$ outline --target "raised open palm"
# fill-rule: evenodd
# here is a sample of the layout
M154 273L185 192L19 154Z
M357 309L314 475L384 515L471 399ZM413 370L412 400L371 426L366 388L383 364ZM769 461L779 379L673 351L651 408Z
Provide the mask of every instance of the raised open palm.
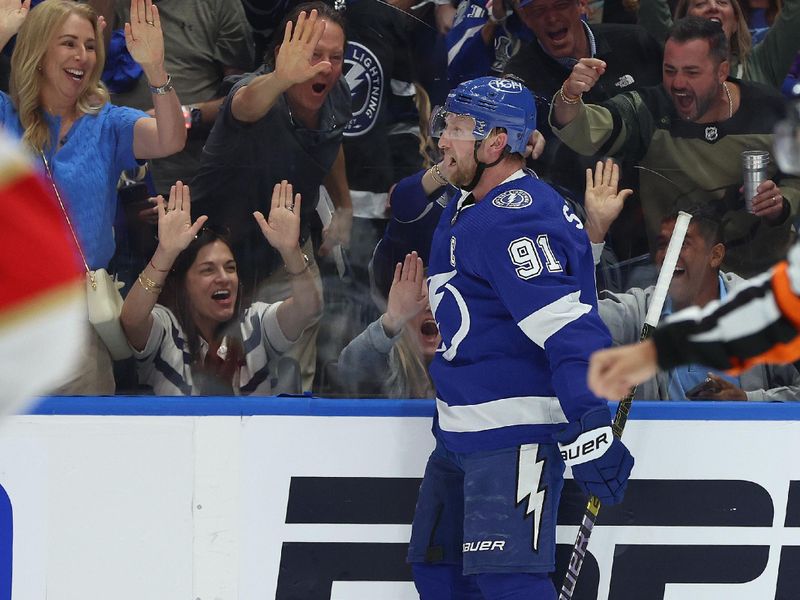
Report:
M308 16L305 12L300 12L294 32L291 21L287 23L283 40L276 56L275 75L281 80L291 85L304 82L309 80L319 73L330 71L332 67L329 61L320 61L312 65L311 61L317 44L322 36L325 29L325 22L318 18L317 10L312 10Z
M16 34L27 16L30 6L31 0L24 0L24 3L19 0L0 0L0 36L7 40Z
M164 57L164 41L160 18L157 7L153 4L152 0L132 0L130 8L130 22L125 24L125 37L127 49L134 60L141 65L159 65L163 63Z

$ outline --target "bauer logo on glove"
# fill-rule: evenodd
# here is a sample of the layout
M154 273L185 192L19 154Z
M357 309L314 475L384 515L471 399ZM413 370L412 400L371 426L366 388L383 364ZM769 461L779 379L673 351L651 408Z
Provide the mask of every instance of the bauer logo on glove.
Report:
M610 425L611 417L607 405L592 410L583 415L580 420L569 423L564 430L553 437L558 444L565 463L571 467L574 479L586 494L596 496L603 504L616 504L622 500L634 462L633 458L627 448L618 437L613 436Z
M611 446L613 439L613 433L610 425L581 433L574 442L563 445L559 444L560 449L560 453L566 465L572 467L602 457Z

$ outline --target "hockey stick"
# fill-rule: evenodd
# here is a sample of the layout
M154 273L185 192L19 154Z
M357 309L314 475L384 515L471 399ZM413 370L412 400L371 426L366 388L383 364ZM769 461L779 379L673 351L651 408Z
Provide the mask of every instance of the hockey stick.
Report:
M652 299L646 315L639 341L649 338L658 323L666 296L691 217L688 213L681 211L678 215L666 252L665 258L659 273ZM571 600L573 596L588 544L589 539L602 503L596 496L591 496L588 501L575 543L572 550L558 600ZM620 400L612 425L612 431L616 437L621 437L627 421L636 387L634 386L624 398Z

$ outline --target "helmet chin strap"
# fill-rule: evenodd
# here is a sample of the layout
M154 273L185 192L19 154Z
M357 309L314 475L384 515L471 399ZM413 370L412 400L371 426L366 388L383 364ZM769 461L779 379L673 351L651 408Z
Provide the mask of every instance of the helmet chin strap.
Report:
M462 186L463 190L470 192L476 187L485 169L495 166L509 154L509 147L506 146L498 159L490 163L485 163L478 160L477 154L479 146L485 140L476 140L474 144L473 157L476 164L476 169L475 174L471 181L466 185Z

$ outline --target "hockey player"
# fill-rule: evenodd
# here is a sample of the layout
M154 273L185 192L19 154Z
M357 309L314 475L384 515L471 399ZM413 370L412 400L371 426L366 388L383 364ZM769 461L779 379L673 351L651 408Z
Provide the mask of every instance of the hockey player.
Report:
M582 224L559 195L524 168L523 151L536 122L534 99L519 82L486 77L459 84L431 119L444 158L444 174L461 192L444 210L433 238L429 267L429 299L443 339L430 370L438 394L433 430L437 443L427 465L415 513L408 558L421 599L554 600L557 594L548 574L554 570L556 518L566 459L581 489L609 504L621 501L634 460L624 445L611 434L608 403L590 392L585 384L589 353L610 344L609 336L597 313L591 250Z

